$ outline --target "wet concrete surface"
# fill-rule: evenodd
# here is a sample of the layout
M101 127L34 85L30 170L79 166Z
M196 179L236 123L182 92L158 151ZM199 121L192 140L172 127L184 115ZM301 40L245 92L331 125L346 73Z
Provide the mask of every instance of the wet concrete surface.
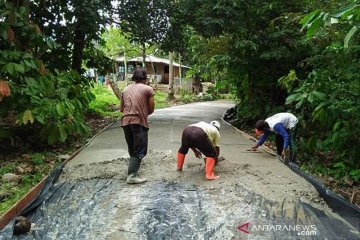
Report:
M35 224L32 232L18 239L219 239L359 239L359 228L353 227L332 211L320 197L312 185L292 171L275 157L262 150L255 152L245 151L254 143L239 131L221 120L224 112L235 104L229 101L195 103L158 110L150 117L149 152L143 161L139 174L149 180L143 185L129 185L125 183L127 168L127 149L122 130L117 122L95 137L76 157L66 164L59 181L55 185L51 195L31 217ZM196 159L191 150L186 157L183 172L176 172L176 154L180 144L182 130L188 125L200 121L218 120L221 124L221 154L226 160L218 164L215 171L220 177L219 181L205 181L203 159Z

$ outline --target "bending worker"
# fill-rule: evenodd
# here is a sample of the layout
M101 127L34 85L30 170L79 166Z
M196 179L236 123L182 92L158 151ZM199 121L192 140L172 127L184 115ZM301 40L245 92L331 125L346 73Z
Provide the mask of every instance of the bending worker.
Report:
M206 166L205 168L206 178L209 180L214 180L219 178L219 176L216 176L214 172L214 167L217 162L220 151L220 135L219 131L220 127L220 123L217 121L211 121L210 124L202 121L195 124L190 125L185 128L182 134L181 146L178 152L177 170L182 172L182 169L185 157L189 150L190 147L197 158L202 158L203 153L206 157L205 162Z
M277 151L278 156L285 160L289 160L293 162L295 161L295 153L296 149L295 142L296 131L296 127L298 120L293 114L289 113L278 113L264 120L260 120L256 122L255 127L255 131L256 135L263 134L255 145L250 149L255 150L264 143L269 133L273 132L277 133L275 138ZM285 152L288 147L290 147L290 154L289 159L285 159Z

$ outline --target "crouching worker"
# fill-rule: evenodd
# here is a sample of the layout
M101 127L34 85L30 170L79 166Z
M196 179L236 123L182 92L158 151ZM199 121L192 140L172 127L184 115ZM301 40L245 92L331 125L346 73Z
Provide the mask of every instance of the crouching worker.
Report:
M154 91L152 87L146 85L147 77L146 71L140 68L135 70L132 79L134 83L126 87L123 91L121 97L121 103L120 110L123 114L121 120L121 125L123 129L128 148L128 151L130 156L128 170L128 176L126 182L129 184L136 184L146 182L146 178L139 178L137 174L141 164L142 159L146 156L148 144L148 132L149 128L148 119L148 115L153 114L155 102L154 99Z
M276 134L275 138L277 151L277 155L287 162L290 161L295 163L295 156L296 148L295 141L296 131L296 127L298 120L293 114L289 113L278 113L264 120L260 120L256 122L255 127L255 131L256 135L262 134L259 140L256 144L252 146L252 150L255 150L264 143L268 135L272 132ZM285 152L289 147L290 151L290 155L286 159Z
M216 176L214 172L214 167L217 162L220 151L220 132L219 134L220 125L218 121L214 121L207 123L202 121L195 124L190 125L185 128L182 134L181 145L180 149L178 150L177 161L177 170L181 172L183 167L185 156L191 148L197 158L202 158L202 154L204 154L206 158L205 161L205 168L206 178L209 180L214 180L219 178L219 176Z

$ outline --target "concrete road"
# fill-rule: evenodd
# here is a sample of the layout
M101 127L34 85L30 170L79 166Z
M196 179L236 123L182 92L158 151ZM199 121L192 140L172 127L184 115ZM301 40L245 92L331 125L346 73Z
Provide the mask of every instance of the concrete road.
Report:
M239 131L221 120L225 111L235 105L230 101L216 101L189 104L156 110L154 114L150 116L149 151L141 166L140 175L149 181L140 185L129 185L125 183L128 157L127 149L122 130L117 122L95 137L77 156L67 163L60 179L54 186L47 199L31 217L36 227L31 234L20 239L203 239L359 239L359 229L349 224L339 216L333 213L320 197L312 185L296 174L272 155L262 150L255 152L245 151L254 143ZM180 144L182 130L188 125L200 121L209 121L216 120L221 121L221 154L226 160L218 164L215 170L221 179L214 181L205 181L203 160L196 159L191 151L186 157L183 172L176 172L176 154Z

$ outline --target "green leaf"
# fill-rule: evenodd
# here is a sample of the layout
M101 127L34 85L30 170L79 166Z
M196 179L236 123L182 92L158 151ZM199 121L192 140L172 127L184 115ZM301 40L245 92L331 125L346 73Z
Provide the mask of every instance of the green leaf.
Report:
M70 114L74 114L73 113L75 109L75 106L69 101L65 101L67 102L64 102L68 109Z
M30 110L26 110L23 115L23 123L26 125L28 122L33 123L34 121L34 119L31 111Z
M312 91L312 94L318 98L320 100L325 100L327 97L327 95L321 92L314 90L316 91Z
M339 162L333 165L334 168L339 168L343 169L346 168L345 164L343 162Z
M16 64L15 62L14 67L17 72L24 73L25 71L25 69L23 65L21 64Z
M339 12L338 12L335 14L334 15L335 18L344 17L346 17L353 12L351 11L356 7L358 7L358 5L354 4L351 5L347 6L340 9Z
M320 17L323 15L319 14L321 15L311 23L309 28L308 29L307 33L307 37L310 38L313 36L320 26L322 26L324 23L323 19Z
M53 127L51 132L47 139L47 142L50 144L54 144L57 140L58 142L59 133L58 129L55 127Z
M40 115L37 114L35 117L35 118L39 123L44 124L45 122L44 116Z
M65 115L65 111L64 104L62 103L57 103L56 106L56 110L59 116L63 117Z
M304 98L302 98L295 106L297 109L300 108L304 101Z
M358 181L360 178L360 169L354 169L350 171L350 176L356 181Z
M320 13L320 10L316 10L306 15L301 19L300 24L302 24L303 28L307 27L307 26L315 17L316 16Z
M336 131L338 130L342 122L341 121L337 121L334 125L333 130Z
M298 100L301 95L301 93L295 93L297 94L293 94L287 97L286 100L285 105L286 103L286 105Z
M11 75L14 75L15 71L15 68L14 63L11 62L7 64L2 68L5 70Z
M318 111L324 107L326 104L327 106L327 102L323 102L319 104L314 110L314 112Z
M67 137L67 133L63 125L60 125L59 128L60 138L59 138L61 142L65 142L65 141Z
M358 29L357 26L354 26L347 34L344 39L344 47L345 49L349 47L349 41L350 41L352 37Z
M308 102L312 103L314 100L314 96L313 92L310 92L307 99L308 101Z

